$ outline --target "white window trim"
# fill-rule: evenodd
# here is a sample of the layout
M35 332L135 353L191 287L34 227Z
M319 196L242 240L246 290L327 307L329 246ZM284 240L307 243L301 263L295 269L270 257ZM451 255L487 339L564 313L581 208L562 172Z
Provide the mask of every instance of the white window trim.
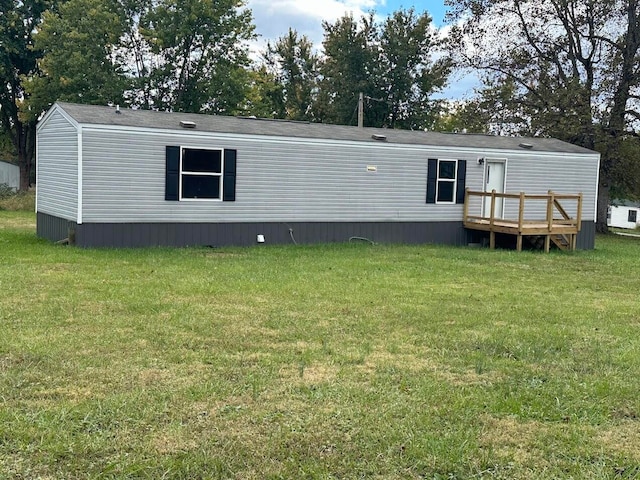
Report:
M450 205L456 204L457 193L458 167L458 159L451 159L443 158L437 160L436 171L436 181L435 200L435 204ZM453 183L453 194L452 201L440 201L438 200L441 181ZM452 179L445 178L441 179L439 175L440 173L440 162L454 162L454 178Z
M209 148L198 146L180 146L180 153L179 178L179 201L190 202L222 202L224 194L223 188L224 164L224 149L220 148ZM183 198L182 191L182 181L183 175L219 177L219 186L220 198ZM185 150L197 150L216 151L220 152L221 158L221 169L220 173L208 172L201 172L183 171L183 154Z

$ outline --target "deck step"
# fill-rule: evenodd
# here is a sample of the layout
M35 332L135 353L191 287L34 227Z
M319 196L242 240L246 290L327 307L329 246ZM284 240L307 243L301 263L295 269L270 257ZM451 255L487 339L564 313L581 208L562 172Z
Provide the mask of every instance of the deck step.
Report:
M558 235L551 235L550 238L553 243L560 249L564 251L570 250L572 245L570 240L567 236L560 234L556 234Z

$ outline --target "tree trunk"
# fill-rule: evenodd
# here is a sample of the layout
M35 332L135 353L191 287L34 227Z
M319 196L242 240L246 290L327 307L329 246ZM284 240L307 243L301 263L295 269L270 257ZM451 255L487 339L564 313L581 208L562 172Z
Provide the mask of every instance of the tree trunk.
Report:
M608 233L607 217L610 200L610 192L609 181L603 176L600 177L597 200L597 208L596 231L599 233Z
M20 170L20 191L27 191L31 185L31 179L35 162L36 126L35 122L30 122L26 123L19 123L16 127L16 147L18 154L18 163Z

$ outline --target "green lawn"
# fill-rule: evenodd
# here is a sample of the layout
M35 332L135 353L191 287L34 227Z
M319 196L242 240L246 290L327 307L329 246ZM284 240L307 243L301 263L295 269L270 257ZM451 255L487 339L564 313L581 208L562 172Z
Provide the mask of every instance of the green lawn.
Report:
M434 246L387 246L363 244L207 249L84 250L51 244L35 238L33 213L0 212L0 479L150 478L323 479L586 478L638 478L640 467L640 239L612 236L598 238L596 251L551 254Z

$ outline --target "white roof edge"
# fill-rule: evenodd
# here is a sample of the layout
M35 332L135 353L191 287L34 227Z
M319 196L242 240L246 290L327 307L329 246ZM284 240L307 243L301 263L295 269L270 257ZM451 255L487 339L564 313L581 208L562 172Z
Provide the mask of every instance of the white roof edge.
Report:
M70 124L76 128L78 128L80 124L71 116L65 111L63 107L56 102L44 115L38 122L36 128L36 132L40 131L50 118L55 112L59 112Z

